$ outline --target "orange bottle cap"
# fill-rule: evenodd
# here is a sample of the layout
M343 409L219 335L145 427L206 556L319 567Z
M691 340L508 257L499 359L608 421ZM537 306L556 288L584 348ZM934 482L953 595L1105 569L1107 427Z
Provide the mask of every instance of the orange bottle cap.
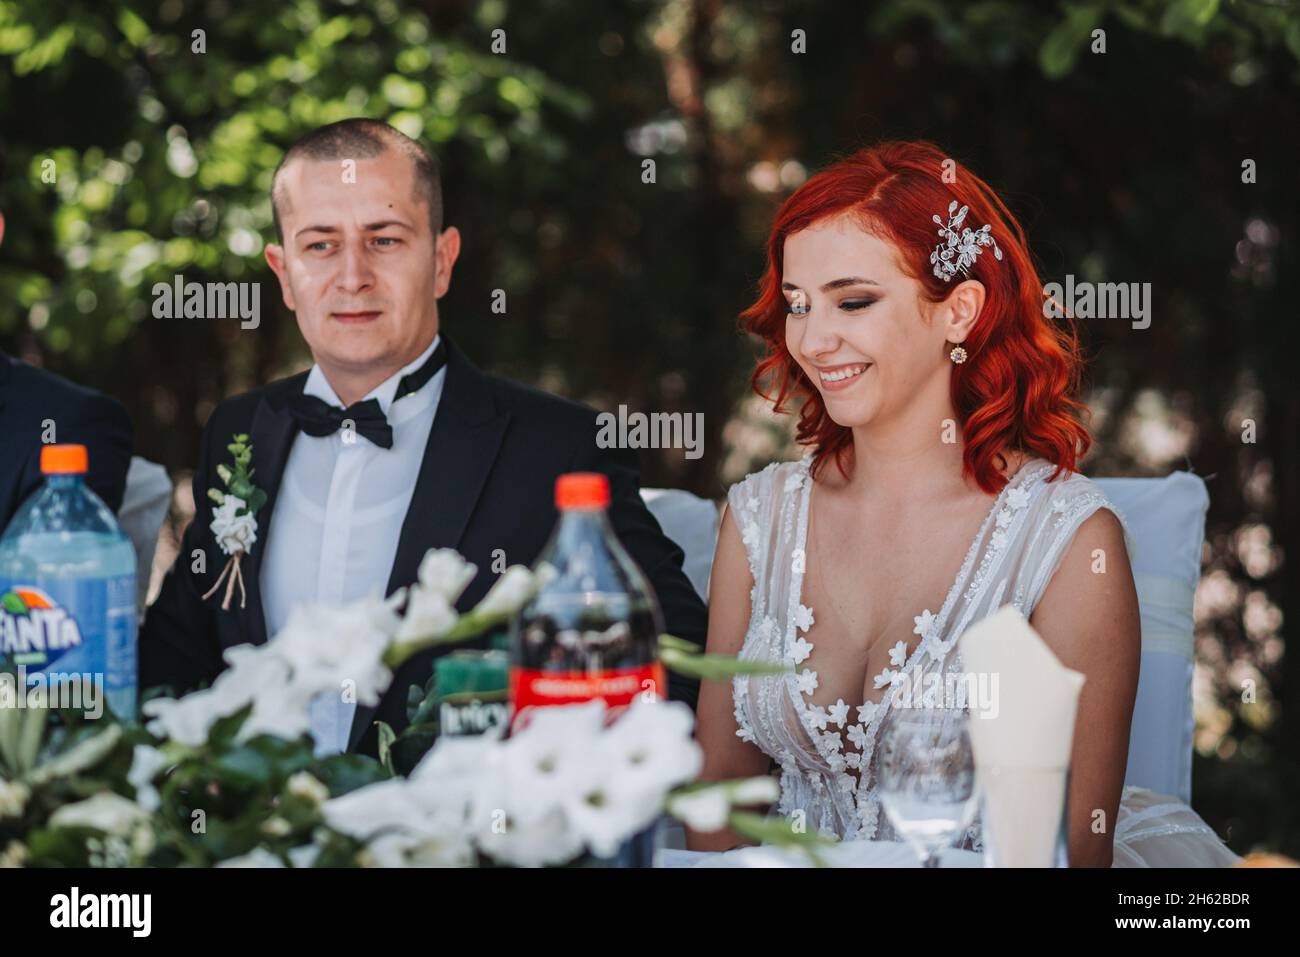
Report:
M579 472L560 475L557 479L555 489L555 504L559 510L576 509L604 508L608 506L610 497L608 477L602 473Z
M88 468L88 455L86 446L78 444L57 444L44 446L41 451L40 466L43 474L84 474Z

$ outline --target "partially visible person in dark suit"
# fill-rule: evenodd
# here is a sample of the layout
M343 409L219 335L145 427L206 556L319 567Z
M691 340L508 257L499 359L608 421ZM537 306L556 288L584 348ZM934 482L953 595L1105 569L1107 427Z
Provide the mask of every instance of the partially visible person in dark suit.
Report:
M74 443L87 446L89 461L86 483L115 512L121 507L133 445L132 424L123 405L115 399L32 366L0 351L0 434L5 440L5 454L0 457L0 530L7 526L17 509L44 481L38 464L43 444ZM0 243L4 234L4 216L0 212Z

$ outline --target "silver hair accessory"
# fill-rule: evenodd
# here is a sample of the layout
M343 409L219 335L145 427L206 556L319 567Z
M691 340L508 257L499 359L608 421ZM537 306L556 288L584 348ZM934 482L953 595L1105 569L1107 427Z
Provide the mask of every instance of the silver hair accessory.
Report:
M930 256L934 274L943 281L950 281L959 272L964 276L969 276L969 269L985 246L992 246L996 260L1002 261L1002 253L990 234L991 225L986 224L980 229L961 228L969 209L964 204L958 211L958 203L954 200L948 208L949 220L946 226L938 215L932 216L933 220L939 227L937 234L941 239Z

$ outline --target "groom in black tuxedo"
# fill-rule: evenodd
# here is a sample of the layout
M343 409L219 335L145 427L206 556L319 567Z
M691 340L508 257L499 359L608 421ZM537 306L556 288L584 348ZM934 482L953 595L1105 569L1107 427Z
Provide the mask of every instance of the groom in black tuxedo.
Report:
M140 688L166 685L180 693L209 682L223 669L222 651L241 642L263 643L280 628L296 602L337 603L411 584L428 549L454 547L479 569L457 605L464 612L484 596L504 563L532 565L558 519L552 495L557 475L573 471L604 471L611 483L610 519L617 535L651 582L662 606L667 631L704 646L707 611L682 570L683 552L666 537L641 500L636 452L598 448L595 410L482 372L440 330L437 303L449 287L461 240L455 227L443 229L441 191L436 162L421 146L381 122L354 118L314 130L287 151L272 184L277 240L265 253L316 363L311 370L227 400L215 409L207 425L192 488L198 511L140 635ZM209 488L223 489L216 467L229 462L231 437L245 432L252 445L253 482L268 495L257 516L257 538L242 563L248 599L221 610L221 591L204 600L226 560L210 528ZM312 723L318 749L377 754L376 719L402 730L409 687L426 682L435 652L424 652L404 664L376 708L331 701L313 704ZM670 674L668 696L695 705L697 684Z

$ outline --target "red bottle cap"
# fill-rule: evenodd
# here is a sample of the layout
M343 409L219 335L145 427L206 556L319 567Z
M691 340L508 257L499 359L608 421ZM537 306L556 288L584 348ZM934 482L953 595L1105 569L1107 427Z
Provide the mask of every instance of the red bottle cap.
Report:
M40 465L42 474L84 474L88 468L88 454L85 446L78 444L45 445L41 450Z
M609 505L609 484L607 476L601 473L580 472L563 474L557 478L555 489L555 505L559 510L605 508Z

